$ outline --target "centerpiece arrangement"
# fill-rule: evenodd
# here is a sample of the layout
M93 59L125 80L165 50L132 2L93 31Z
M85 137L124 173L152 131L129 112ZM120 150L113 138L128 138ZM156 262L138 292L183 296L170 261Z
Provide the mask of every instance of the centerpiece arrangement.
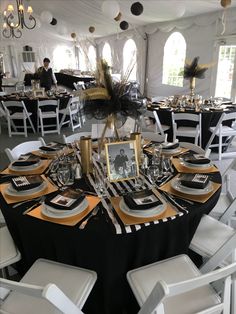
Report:
M205 73L208 68L204 65L198 65L199 57L195 57L191 63L186 62L185 64L183 73L182 73L185 79L189 79L190 85L190 95L192 98L195 94L195 90L196 78L201 79L205 78Z
M128 117L135 119L137 119L146 111L146 99L141 95L136 82L128 82L128 76L119 82L114 82L110 72L110 68L105 60L99 60L97 67L97 73L95 74L96 82L96 86L83 91L83 99L84 101L83 112L88 119L94 118L98 120L106 119L106 123L102 135L102 140L104 136L107 128L114 128L116 138L119 139L118 128L123 125Z

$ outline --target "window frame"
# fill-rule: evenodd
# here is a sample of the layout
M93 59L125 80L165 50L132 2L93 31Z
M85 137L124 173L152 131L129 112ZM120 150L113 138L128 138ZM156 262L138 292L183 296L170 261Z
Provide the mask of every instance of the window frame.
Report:
M179 36L182 38L185 45L185 51L183 63L183 68L184 70L185 59L186 61L187 44L186 40L184 36L181 32L177 31L175 31L171 33L166 40L165 43L163 50L163 54L162 71L162 85L164 85L174 87L183 87L184 85L184 78L182 74L182 82L181 85L173 84L166 83L164 82L165 66L165 49L168 42L174 35L174 34L178 34L182 36ZM178 80L181 76L179 75L174 76L172 75L171 77L176 79ZM169 76L170 78L169 74L168 72L167 80L168 82ZM182 69L178 70L181 71L181 70Z

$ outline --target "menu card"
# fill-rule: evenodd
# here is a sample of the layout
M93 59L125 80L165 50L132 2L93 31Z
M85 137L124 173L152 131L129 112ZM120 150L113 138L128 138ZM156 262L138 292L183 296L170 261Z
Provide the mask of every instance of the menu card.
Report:
M203 189L208 185L209 181L209 176L205 174L183 174L179 176L181 184L187 187L194 188Z
M41 176L39 175L32 175L30 176L23 176L15 177L11 179L12 186L13 186L15 190L20 191L24 191L35 188L39 186L43 183L43 180Z
M152 190L144 189L146 190L135 192L133 192L128 194L123 197L126 204L130 209L137 210L143 210L148 209L161 205L162 203L159 199L156 194L154 194Z
M50 197L45 200L45 204L54 208L64 210L71 210L79 206L85 198L85 197L84 193L80 191L76 191L69 188L57 194Z

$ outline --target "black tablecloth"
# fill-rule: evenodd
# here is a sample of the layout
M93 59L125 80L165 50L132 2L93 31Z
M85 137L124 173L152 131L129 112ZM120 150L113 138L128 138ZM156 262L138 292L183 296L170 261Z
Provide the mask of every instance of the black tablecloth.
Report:
M209 130L210 127L216 126L217 123L219 119L223 112L224 111L220 110L218 111L203 111L202 114L202 133L201 131L202 139L202 148L205 148L210 138L211 134ZM161 124L169 125L172 128L167 132L168 134L168 141L172 141L173 136L172 125L171 109L158 109L157 111ZM192 126L196 124L196 122L186 121L183 123L181 120L181 125L186 126ZM224 112L228 113L236 111L236 106L235 106ZM181 141L191 141L190 137L186 138L178 137ZM195 113L193 110L187 110L184 112L189 113L193 113L197 114L199 113ZM194 139L192 141L194 144ZM155 110L154 108L151 110Z
M94 80L94 77L84 77L74 76L62 73L55 73L55 74L57 81L58 85L62 85L71 89L74 89L74 84L73 86L74 81L76 83L80 81L87 83Z
M220 189L205 203L188 206L188 213L171 220L156 224L144 225L141 229L130 233L116 234L112 223L102 205L98 215L89 222L84 230L80 230L77 225L73 227L65 226L43 221L21 213L26 209L21 207L15 209L8 205L0 194L0 206L11 234L22 255L22 259L19 263L19 269L22 273L28 269L36 259L41 257L90 269L97 271L98 279L83 309L85 313L121 314L123 310L127 313L137 313L138 305L127 283L126 274L128 270L176 255L184 253L188 254L188 247L203 214L211 211L219 197ZM211 178L217 182L221 182L220 173L215 173Z

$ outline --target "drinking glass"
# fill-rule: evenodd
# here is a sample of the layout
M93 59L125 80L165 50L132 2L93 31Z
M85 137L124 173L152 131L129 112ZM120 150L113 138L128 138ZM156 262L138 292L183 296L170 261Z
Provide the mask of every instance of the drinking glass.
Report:
M159 167L158 165L151 165L147 170L147 175L151 183L155 185L157 180L158 180L159 176L160 176L160 172Z
M101 176L96 168L93 171L95 187L96 192L99 197L106 197L107 195L107 183L108 178L105 175L101 177Z
M171 159L169 157L165 157L162 159L162 163L163 175L165 176L169 176L172 174L172 170Z
M65 162L66 161L61 161L60 163L59 161L57 172L57 178L60 184L63 186L67 185L70 179L71 173L70 167L69 163Z

